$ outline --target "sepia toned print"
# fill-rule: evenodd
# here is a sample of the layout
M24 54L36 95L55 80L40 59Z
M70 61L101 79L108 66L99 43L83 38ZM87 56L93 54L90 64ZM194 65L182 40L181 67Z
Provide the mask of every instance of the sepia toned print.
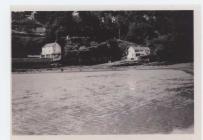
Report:
M12 114L12 134L17 135L105 135L142 134L194 134L194 71L193 67L194 57L193 53L194 47L193 14L193 10L147 11L126 11L12 11Z

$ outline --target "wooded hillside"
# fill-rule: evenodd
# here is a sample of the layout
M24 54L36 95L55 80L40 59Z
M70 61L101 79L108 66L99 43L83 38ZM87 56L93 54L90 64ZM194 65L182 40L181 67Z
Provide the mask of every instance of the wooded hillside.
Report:
M57 41L61 42L62 38L71 37L89 37L91 41L98 43L104 42L108 40L119 39L128 41L145 46L150 47L154 60L159 61L179 62L186 61L193 61L193 11L74 11L76 12L70 11L37 11L34 16L34 20L35 20L46 28L46 33L44 39L35 39L38 37L33 37L29 39L23 39L19 36L12 36L12 45L13 53L18 52L21 54L32 53L32 49L28 50L25 48L33 48L33 44L35 44L36 48L42 47L42 44ZM16 21L27 18L33 12L28 11L26 12L12 12L12 29ZM62 47L65 47L64 41L62 41ZM26 47L20 50L16 48L21 48ZM13 57L17 57L14 54ZM27 30L23 29L25 31Z

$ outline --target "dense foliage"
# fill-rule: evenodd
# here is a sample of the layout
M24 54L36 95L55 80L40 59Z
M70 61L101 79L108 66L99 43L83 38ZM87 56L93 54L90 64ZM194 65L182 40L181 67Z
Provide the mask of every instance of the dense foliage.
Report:
M52 42L67 37L65 36L74 37L72 36L88 37L92 40L98 43L108 40L115 39L119 39L129 41L138 44L150 47L152 51L152 57L154 60L165 61L177 62L186 61L193 61L193 11L74 11L39 11L35 13L35 19L46 27L46 42ZM33 12L26 11L28 12L12 12L12 20L13 22L19 19L25 18Z

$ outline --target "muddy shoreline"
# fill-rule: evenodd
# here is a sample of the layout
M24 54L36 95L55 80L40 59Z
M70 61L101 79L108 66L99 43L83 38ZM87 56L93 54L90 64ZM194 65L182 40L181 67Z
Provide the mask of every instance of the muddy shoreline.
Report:
M106 71L122 71L131 69L140 70L148 70L165 69L169 69L180 70L193 75L194 73L194 68L193 63L185 63L166 65L157 65L157 63L154 64L152 63L142 65L128 66L117 66L115 67L112 62L112 64L106 63L108 64L104 64L89 66L68 66L53 68L32 69L17 69L12 72L13 73L22 73L20 74L27 73L53 73L68 72L66 73L75 72L89 72Z

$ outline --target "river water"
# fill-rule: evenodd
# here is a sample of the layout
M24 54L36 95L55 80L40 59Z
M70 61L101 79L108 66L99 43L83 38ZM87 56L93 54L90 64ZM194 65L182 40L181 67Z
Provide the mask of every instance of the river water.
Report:
M162 133L167 134L175 132L180 133L193 133L194 118L193 77L194 76L179 70L135 70L118 71L79 72L59 73L36 73L12 74L12 128L13 134L20 135L49 135L98 134L145 134Z

